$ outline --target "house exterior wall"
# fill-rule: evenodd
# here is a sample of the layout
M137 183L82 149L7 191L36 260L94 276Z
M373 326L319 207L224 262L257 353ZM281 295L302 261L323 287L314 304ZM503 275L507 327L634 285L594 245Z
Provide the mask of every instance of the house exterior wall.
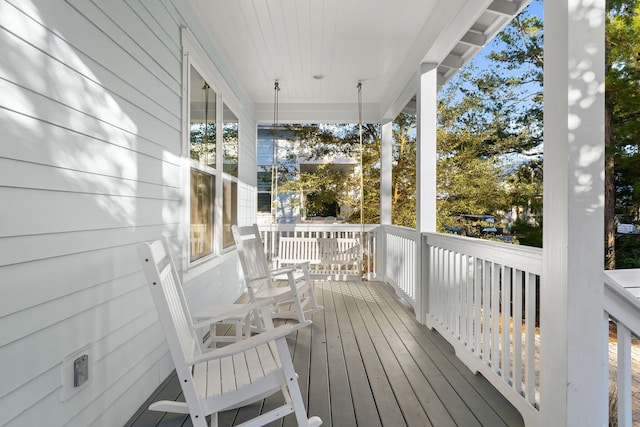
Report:
M0 2L0 144L0 364L0 425L23 426L46 423L53 426L122 425L171 371L172 365L136 251L137 243L167 236L178 261L183 244L182 137L182 64L181 27L188 27L215 64L220 63L187 3L179 0L96 0L4 0ZM194 271L184 271L186 295L193 308L210 301L231 302L243 291L233 250ZM255 222L256 190L256 133L252 110L224 67L219 70L244 108L236 112L240 121L240 151L238 223ZM64 402L60 398L62 358L90 344L90 385Z
M273 149L274 143L273 126L258 126L257 131L257 167L260 172L267 171L271 172L274 162L274 154ZM278 223L295 223L300 221L300 213L299 208L293 206L294 195L284 193L279 191L278 197L279 201L277 218ZM278 163L291 170L297 170L298 164L293 160L286 158L286 153L296 150L296 143L291 141L292 135L289 131L279 130L277 139L278 155L279 156ZM257 213L257 221L261 224L272 224L274 219L272 212L266 212L262 211ZM268 197L272 198L271 190Z

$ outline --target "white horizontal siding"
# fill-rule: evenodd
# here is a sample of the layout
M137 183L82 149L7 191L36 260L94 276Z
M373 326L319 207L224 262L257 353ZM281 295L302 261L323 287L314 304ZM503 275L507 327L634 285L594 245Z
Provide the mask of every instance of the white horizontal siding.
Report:
M0 362L4 367L0 383L0 425L19 426L40 424L78 426L121 426L173 368L137 256L137 243L168 236L177 258L181 231L181 158L182 58L180 28L196 21L184 2L168 0L31 0L0 0L0 169ZM211 300L231 302L242 292L236 254L230 253L216 261L216 267L186 283L187 296L194 308ZM243 220L255 215L255 126L252 109L235 111L240 120L240 180L239 213ZM91 385L64 403L60 401L62 358L91 343ZM191 28L198 39L204 40L202 28ZM204 48L215 62L217 56L205 43ZM221 74L230 77L221 63Z
M173 141L179 134L180 92L155 76L149 74L146 66L113 43L111 39L70 8L64 8L65 14L60 13L59 1L37 1L39 13L47 13L47 23L43 17L25 17L23 11L8 5L4 7L0 22L3 28L2 37L9 46L20 46L20 61L12 55L5 57L3 68L12 83L4 81L1 91L13 96L3 97L3 103L9 109L106 140L117 129L130 135L136 135L161 146L175 149ZM162 113L161 105L172 110L173 114ZM116 93L110 86L116 80L121 83L115 87ZM15 2L17 6L24 7L30 3ZM45 30L42 25L52 25L53 29ZM143 96L147 97L147 102L138 104ZM56 28L64 28L64 33L59 32ZM148 119L150 115L161 119ZM130 80L139 76L140 81ZM39 74L38 70L47 70Z

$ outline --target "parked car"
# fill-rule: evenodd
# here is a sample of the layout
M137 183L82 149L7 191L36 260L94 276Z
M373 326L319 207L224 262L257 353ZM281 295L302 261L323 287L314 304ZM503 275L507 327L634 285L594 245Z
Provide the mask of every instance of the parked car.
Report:
M640 234L640 231L635 225L631 224L623 224L621 223L617 225L617 233L622 234Z

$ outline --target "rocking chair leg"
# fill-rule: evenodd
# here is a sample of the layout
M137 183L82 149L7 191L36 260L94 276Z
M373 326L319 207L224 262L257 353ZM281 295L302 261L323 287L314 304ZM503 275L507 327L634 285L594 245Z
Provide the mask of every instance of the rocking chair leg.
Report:
M211 414L210 419L210 427L218 427L218 412Z
M287 377L287 390L282 389L285 394L285 400L292 403L296 419L299 426L307 426L309 422L299 386L291 359L286 357L280 357L285 376ZM280 339L276 341L276 345L280 354L287 353L289 350L285 339Z

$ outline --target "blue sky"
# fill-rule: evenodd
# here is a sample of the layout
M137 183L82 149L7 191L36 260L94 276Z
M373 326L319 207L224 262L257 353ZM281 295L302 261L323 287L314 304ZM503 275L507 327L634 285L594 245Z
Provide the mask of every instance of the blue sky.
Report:
M475 65L479 67L483 67L486 62L486 56L492 51L497 49L499 41L495 38L481 50L471 62ZM543 22L543 4L542 0L532 0L531 2L523 12L532 15L537 15Z

